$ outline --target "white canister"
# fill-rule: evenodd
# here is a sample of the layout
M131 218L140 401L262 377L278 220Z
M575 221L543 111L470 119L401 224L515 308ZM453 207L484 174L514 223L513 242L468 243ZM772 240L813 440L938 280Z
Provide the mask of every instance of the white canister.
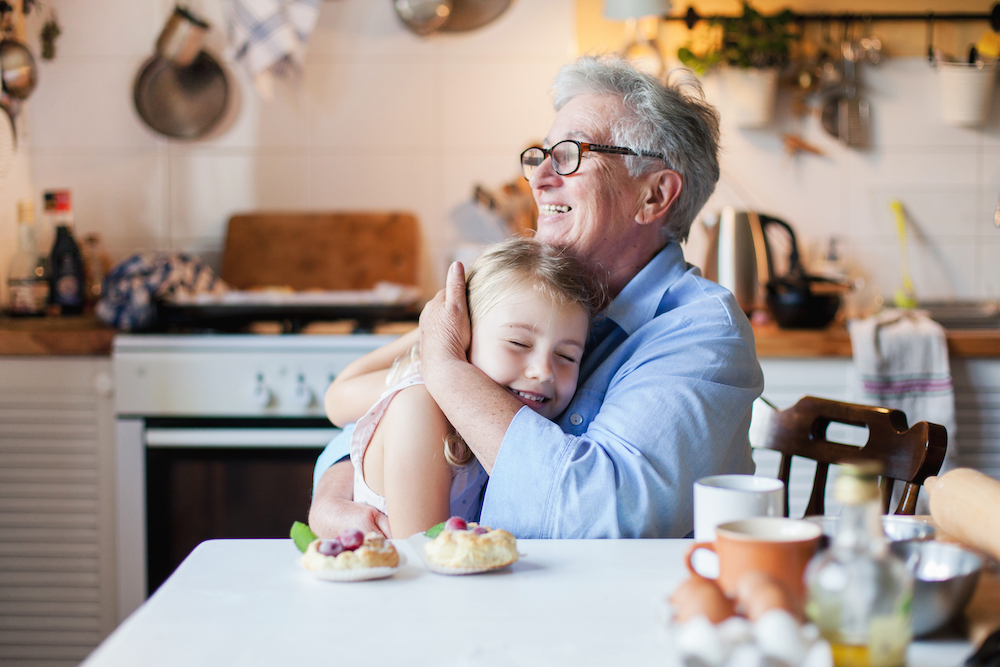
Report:
M966 127L977 127L983 125L989 115L996 78L996 62L979 66L975 64L947 62L938 62L941 89L942 117L947 125Z

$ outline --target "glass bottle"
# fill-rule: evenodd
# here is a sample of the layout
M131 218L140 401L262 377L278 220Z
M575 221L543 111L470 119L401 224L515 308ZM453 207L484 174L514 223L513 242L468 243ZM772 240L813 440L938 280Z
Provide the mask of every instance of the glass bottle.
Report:
M81 250L84 263L84 298L85 304L89 309L93 308L102 296L103 282L111 267L110 259L98 234L92 233L84 236Z
M44 196L45 210L56 230L56 236L50 256L51 276L51 300L63 315L82 313L84 302L84 273L82 259L79 248L72 234L72 210L69 190L47 191Z
M23 200L18 203L18 221L19 241L18 248L11 260L8 273L9 314L13 316L45 316L50 290L48 274L44 258L39 254L35 231L34 204L29 200Z
M904 562L889 551L881 520L878 478L882 466L874 461L843 466L834 488L835 498L843 504L837 530L830 547L813 558L805 572L808 591L806 613L831 645L835 667L900 667L905 664L906 650L911 638L910 621L913 590L913 579Z

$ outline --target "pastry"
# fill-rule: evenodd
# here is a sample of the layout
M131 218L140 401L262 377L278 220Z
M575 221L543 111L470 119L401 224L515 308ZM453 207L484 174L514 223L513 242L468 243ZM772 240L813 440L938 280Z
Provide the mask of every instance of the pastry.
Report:
M323 570L355 570L382 567L395 567L399 565L399 554L391 543L379 534L372 532L365 535L356 531L345 531L337 538L330 540L316 539L310 542L302 557L302 563L305 568L316 571Z
M473 523L467 523L459 517L453 517L446 522L445 527L436 537L425 544L425 552L427 559L433 564L441 567L468 570L485 570L503 567L518 560L515 537L510 533L501 529L496 530Z

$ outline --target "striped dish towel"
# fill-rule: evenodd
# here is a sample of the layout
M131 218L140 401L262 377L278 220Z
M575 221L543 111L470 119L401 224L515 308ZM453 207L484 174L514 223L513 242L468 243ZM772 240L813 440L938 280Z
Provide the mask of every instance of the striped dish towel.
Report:
M321 0L224 0L230 43L235 53L235 58L242 63L250 75L259 94L267 100L273 98L274 77L285 77L301 70L304 62L306 45L317 21Z
M956 453L956 426L955 403L945 332L942 326L928 317L926 312L918 310L888 309L862 320L853 320L848 323L855 367L859 381L858 394L860 403L899 409L905 412L909 426L923 420L944 426L948 434L948 450L941 472L951 467ZM921 494L922 501L927 494Z

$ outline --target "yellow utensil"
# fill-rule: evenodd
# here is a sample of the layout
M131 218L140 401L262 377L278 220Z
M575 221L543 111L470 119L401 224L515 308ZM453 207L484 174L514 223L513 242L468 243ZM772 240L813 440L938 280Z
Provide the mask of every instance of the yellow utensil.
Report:
M889 204L895 216L897 230L900 246L901 270L903 285L902 289L897 289L894 296L895 307L913 309L917 306L914 288L910 276L907 244L906 239L906 220L902 204L898 200L894 200Z
M984 33L976 44L977 52L982 56L993 59L1000 57L1000 35L990 30Z

